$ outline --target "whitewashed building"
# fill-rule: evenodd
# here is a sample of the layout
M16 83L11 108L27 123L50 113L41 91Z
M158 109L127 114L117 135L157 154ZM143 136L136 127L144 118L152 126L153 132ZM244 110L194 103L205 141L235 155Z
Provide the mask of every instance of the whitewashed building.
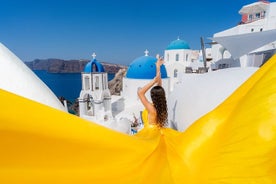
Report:
M259 67L269 59L276 51L276 2L270 2L262 0L257 2L243 6L238 13L241 14L241 20L237 26L231 28L214 34L212 40L215 42L212 46L212 63L213 61L212 69L219 69L231 67L245 67L252 66Z
M85 119L96 121L106 121L110 119L113 119L111 109L111 96L110 92L108 88L108 74L104 70L103 66L95 58L95 54L93 54L93 59L89 62L88 62L84 68L84 70L81 75L82 79L82 87L78 101L79 101L79 116Z
M174 87L174 85L178 80L178 78L179 74L186 73L199 73L200 71L204 66L202 58L202 53L198 50L192 50L187 42L183 40L178 38L178 39L171 42L167 47L164 52L164 64L166 68L168 76L170 79L170 90L172 91Z

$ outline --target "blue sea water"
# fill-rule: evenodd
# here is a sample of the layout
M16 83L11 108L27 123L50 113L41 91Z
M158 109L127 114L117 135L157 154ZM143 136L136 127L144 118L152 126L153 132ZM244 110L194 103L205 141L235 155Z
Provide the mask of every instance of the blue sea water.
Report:
M52 90L57 97L63 97L68 100L73 102L74 100L78 98L80 93L81 87L81 73L48 73L47 71L41 70L34 70L33 72ZM115 74L108 74L108 80L112 80L114 78Z

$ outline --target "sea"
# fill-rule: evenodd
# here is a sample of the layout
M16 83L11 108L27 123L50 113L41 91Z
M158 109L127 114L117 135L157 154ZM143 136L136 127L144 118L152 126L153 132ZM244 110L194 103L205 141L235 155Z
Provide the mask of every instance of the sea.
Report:
M82 85L81 82L81 73L50 73L44 70L33 70L34 73L50 88L57 97L63 97L67 100L73 102L79 97ZM108 79L109 81L113 79L115 75L116 74L108 74Z

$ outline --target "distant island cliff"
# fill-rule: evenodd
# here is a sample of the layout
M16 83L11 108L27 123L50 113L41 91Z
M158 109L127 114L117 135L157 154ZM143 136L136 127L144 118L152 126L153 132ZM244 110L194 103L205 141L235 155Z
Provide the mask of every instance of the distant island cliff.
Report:
M78 73L82 72L85 66L90 60L71 60L53 59L36 59L33 61L23 62L32 70L44 70L51 73ZM114 64L105 62L101 62L104 68L107 73L116 73L121 69L126 69L127 67L128 66L118 64Z

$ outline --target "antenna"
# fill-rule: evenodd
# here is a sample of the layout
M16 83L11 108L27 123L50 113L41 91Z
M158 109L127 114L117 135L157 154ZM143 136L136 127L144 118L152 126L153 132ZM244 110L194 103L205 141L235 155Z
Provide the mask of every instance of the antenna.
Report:
M203 58L204 68L205 72L207 72L207 67L206 58L206 54L204 42L203 37L200 37L201 42L201 46Z

